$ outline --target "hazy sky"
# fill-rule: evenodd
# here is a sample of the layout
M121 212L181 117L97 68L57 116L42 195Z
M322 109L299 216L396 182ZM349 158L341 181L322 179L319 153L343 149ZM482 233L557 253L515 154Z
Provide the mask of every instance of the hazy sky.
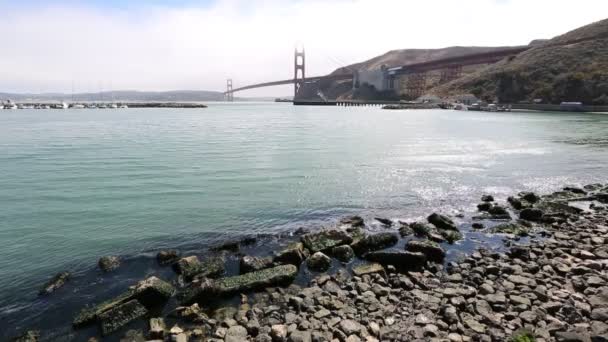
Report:
M392 49L411 48L436 48L457 45L521 45L537 38L548 38L603 18L608 15L608 0L260 0L180 0L176 1L144 0L129 1L107 0L76 1L0 0L0 92L31 92L70 91L73 83L77 92L117 89L158 90L191 89L224 91L226 78L233 78L235 87L248 84L290 78L293 74L293 49L296 44L304 44L307 54L307 76L325 74L341 66L365 60ZM291 86L246 91L239 96L291 95Z

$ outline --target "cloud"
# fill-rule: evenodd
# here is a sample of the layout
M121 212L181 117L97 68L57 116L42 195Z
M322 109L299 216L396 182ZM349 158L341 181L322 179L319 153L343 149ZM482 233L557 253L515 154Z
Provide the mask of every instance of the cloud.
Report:
M0 59L0 91L69 91L73 81L77 91L96 91L100 88L153 90L188 89L223 90L226 78L233 78L236 86L292 77L293 47L299 41L307 48L307 75L325 74L342 65L358 62L393 49L406 48L431 48L455 45L520 45L537 38L548 38L602 18L602 14L608 13L608 3L604 0L580 0L575 7L588 9L574 12L572 2L564 0L461 0L429 0L422 2L395 0L261 0L220 0L200 6L188 1L174 7L156 2L151 5L140 2L138 6L101 6L97 4L84 5L70 2L24 6L0 4L0 12L5 13L0 25L3 55ZM251 90L243 95L291 94L290 87Z

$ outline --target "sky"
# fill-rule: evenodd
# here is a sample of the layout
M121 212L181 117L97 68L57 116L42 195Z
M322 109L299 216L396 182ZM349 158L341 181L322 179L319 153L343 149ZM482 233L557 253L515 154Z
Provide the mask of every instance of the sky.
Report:
M232 79L235 87L293 77L293 54L295 46L304 46L306 50L306 72L308 76L322 75L349 64L360 62L394 49L415 48L438 48L450 46L497 46L526 44L536 38L550 38L586 24L608 17L608 0L600 0L404 0L136 0L130 1L108 0L70 0L58 1L26 0L0 0L0 92L77 92L108 90L139 90L154 91L190 89L224 91L228 77ZM284 96L293 93L290 85L245 91L236 96Z

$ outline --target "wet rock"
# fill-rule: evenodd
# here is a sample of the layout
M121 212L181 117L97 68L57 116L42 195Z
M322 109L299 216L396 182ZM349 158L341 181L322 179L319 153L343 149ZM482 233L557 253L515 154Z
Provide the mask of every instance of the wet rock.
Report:
M104 312L99 315L100 328L103 336L107 336L115 331L116 331L132 321L144 316L147 312L146 308L136 300L133 300L123 303Z
M377 262L381 264L388 265L392 265L398 268L403 269L418 269L422 267L426 264L426 256L423 254L418 252L388 251L378 251L372 252L366 254L365 258L368 260Z
M344 246L339 246L335 247L331 250L331 254L338 260L344 263L347 263L351 261L354 257L354 252L353 250L350 246L346 245L342 245Z
M327 251L334 247L338 246L352 243L352 237L347 234L346 232L338 230L325 230L320 232L308 234L302 236L301 240L305 247L312 253Z
M503 207L499 205L493 205L488 211L492 216L493 219L511 219L511 217L508 211Z
M240 260L239 265L240 273L242 274L261 270L267 268L272 267L274 261L270 258L262 258L250 256L243 256Z
M301 243L292 243L284 249L277 253L274 259L275 263L286 264L291 264L299 267L299 266L307 256L307 252L304 248L304 245Z
M520 224L512 222L508 222L510 223L503 223L496 226L492 228L492 232L496 233L505 234L510 234L520 236L527 236L529 233L529 228L526 227Z
M361 277L362 276L368 274L372 274L376 273L385 274L385 270L383 266L381 264L377 263L371 263L369 264L364 264L355 266L352 270L354 275Z
M65 285L65 284L69 279L71 275L69 272L61 272L52 277L39 291L39 295L48 295L54 292L60 288Z
M189 304L199 300L203 301L214 296L224 296L277 285L281 285L289 283L294 279L299 270L294 265L288 264L249 273L237 276L222 278L214 280L210 279L191 284L191 286L183 290L180 294L180 302L184 304Z
M389 219L377 217L374 218L374 219L379 222L383 225L388 227L392 226L393 222Z
M74 319L73 326L78 328L94 322L105 312L113 309L125 303L135 299L144 305L152 307L158 305L163 304L174 294L174 289L172 285L154 276L146 279L129 288L126 292L114 298L99 304L93 307L83 309Z
M481 198L482 202L492 202L494 201L494 197L491 195L483 195Z
M104 256L99 259L98 264L99 268L104 272L110 272L115 270L120 267L120 261L118 257L114 256Z
M393 246L397 243L399 239L398 235L394 233L380 233L368 236L359 240L352 244L353 249L357 255L362 255L369 252L384 249Z
M478 204L477 207L479 211L486 212L491 211L489 210L493 207L492 203L486 202L485 202Z
M326 255L321 252L317 252L307 259L307 267L311 270L319 272L323 272L329 269L331 265L331 259Z
M222 275L224 272L224 259L220 257L214 257L208 258L201 262L199 260L197 256L190 256L181 259L173 266L175 271L183 276L187 280L191 280L196 277L216 277Z
M13 342L38 342L40 338L40 332L36 330L29 330L20 336L13 339Z
M510 196L512 197L508 197L507 201L511 204L512 207L517 210L522 210L520 209L524 208L524 204L521 199L514 197ZM529 206L528 204L527 206Z
M220 252L220 251L237 252L240 250L240 245L238 241L230 241L214 247L210 249L213 251Z
M463 238L462 234L458 231L452 230L441 230L439 231L441 235L448 243L452 244L457 241L462 240Z
M410 225L415 235L419 237L425 237L429 235L433 230L433 227L428 224L423 223L419 222L415 222Z
M428 222L432 224L436 227L440 229L447 230L458 230L458 228L454 222L449 218L446 216L435 213L433 213L427 218Z
M472 223L472 228L477 230L484 229L484 225L481 223L479 223L475 222L477 223Z
M158 252L156 258L159 265L170 265L179 260L179 253L175 250L163 250Z
M523 209L520 213L520 219L527 220L527 221L540 222L542 219L544 214L542 210L535 208L525 208L527 209Z
M358 216L349 216L351 217L346 217L340 220L340 224L344 225L348 225L354 227L364 227L364 221L362 217Z
M533 204L538 202L540 201L540 197L534 193L532 192L521 192L519 195L522 199L528 202Z
M429 241L419 241L413 240L408 242L406 246L406 250L412 252L420 252L425 255L427 260L436 262L441 263L444 259L446 254L444 250L436 243Z

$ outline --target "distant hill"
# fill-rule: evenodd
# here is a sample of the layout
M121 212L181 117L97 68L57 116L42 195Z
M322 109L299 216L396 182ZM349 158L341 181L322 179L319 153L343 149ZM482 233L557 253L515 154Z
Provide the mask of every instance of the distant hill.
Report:
M0 93L0 100L5 100L10 99L14 101L70 101L73 99L75 101L123 101L178 102L222 101L225 98L222 92L206 91L184 90L159 92L137 91L126 90L120 91L94 93L78 93L74 94L54 93L32 94L22 94Z
M470 93L489 101L497 100L504 103L510 103L540 99L548 103L559 103L563 101L580 101L587 104L608 105L608 18L574 30L547 41L535 41L534 48L481 69L475 72L431 90L432 93L442 96Z
M455 46L446 48L432 49L405 49L393 50L386 53L363 62L358 63L337 69L331 74L350 74L355 70L378 70L385 64L388 68L393 67L429 61L438 59L454 57L478 53L489 52L509 48L504 46L494 47L460 46ZM350 82L333 82L331 83L323 82L319 85L319 89L329 98L345 99L356 98L363 98L368 97L362 93L354 94ZM307 97L314 96L318 89L307 89ZM466 72L476 71L480 66L467 67ZM375 97L379 94L366 94L370 97Z

